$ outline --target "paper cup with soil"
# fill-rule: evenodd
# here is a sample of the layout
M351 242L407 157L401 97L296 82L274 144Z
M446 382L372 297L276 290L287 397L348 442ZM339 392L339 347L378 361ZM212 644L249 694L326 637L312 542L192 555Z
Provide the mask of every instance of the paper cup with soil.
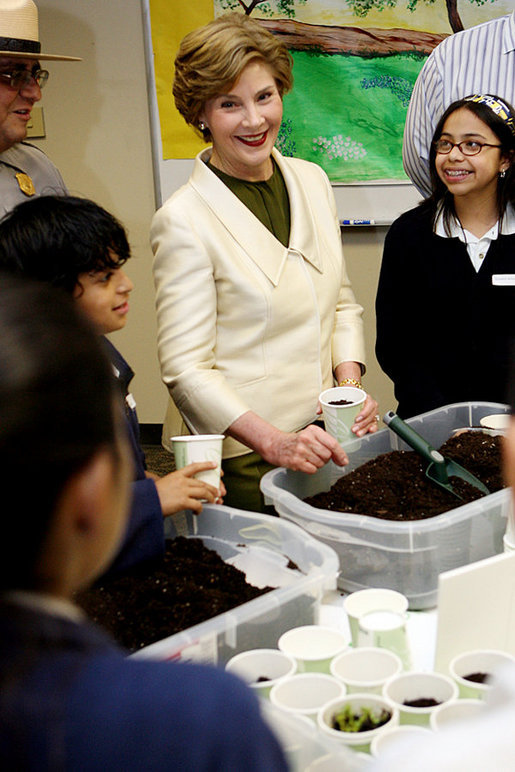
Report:
M340 742L350 746L356 751L370 752L370 743L377 735L398 724L399 720L399 710L384 697L378 695L363 693L356 693L343 698L338 698L325 705L318 713L317 720L320 730L326 735Z
M322 410L326 431L341 443L345 442L356 437L351 430L367 396L364 390L349 386L342 386L328 389L319 394L319 400Z
M230 659L226 664L225 669L241 678L254 691L264 697L268 697L271 690L281 680L294 674L297 668L296 660L286 653L275 649L254 649L239 653Z
M210 461L216 463L216 467L199 473L195 477L211 485L219 490L220 486L223 435L186 435L182 436L175 436L171 438L175 464L176 468L180 469L191 463Z
M383 688L383 696L399 710L400 724L415 724L429 727L431 713L440 705L456 699L458 695L458 689L454 681L446 675L434 672L418 672L413 671L397 675L387 681Z
M449 665L449 673L458 686L460 698L484 699L491 686L491 680L493 672L502 665L515 662L515 658L507 652L493 649L480 649L463 652L453 658Z

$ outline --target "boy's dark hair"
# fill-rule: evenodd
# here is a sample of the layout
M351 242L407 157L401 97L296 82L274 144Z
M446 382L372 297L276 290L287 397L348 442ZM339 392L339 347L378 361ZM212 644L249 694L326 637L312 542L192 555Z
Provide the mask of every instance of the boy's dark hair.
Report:
M0 269L48 282L71 293L77 285L80 274L120 268L130 256L130 249L125 229L115 217L93 201L84 198L68 196L41 196L18 205L0 221Z
M45 283L1 273L0 278L0 483L7 501L11 501L12 511L5 504L0 547L0 590L32 587L35 565L57 503L67 482L102 448L111 448L114 458L118 457L117 426L114 389L111 366L106 357L99 336L70 297Z

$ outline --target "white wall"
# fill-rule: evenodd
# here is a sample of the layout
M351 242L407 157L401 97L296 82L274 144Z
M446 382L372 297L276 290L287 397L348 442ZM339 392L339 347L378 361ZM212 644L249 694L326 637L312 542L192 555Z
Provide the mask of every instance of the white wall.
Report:
M44 52L82 56L80 63L49 62L50 79L42 95L47 138L33 141L48 154L60 169L71 193L92 198L117 216L127 227L134 257L126 267L135 285L127 328L113 336L114 342L137 372L133 385L140 421L144 423L160 423L164 417L167 395L160 379L156 349L156 332L151 264L152 257L148 242L149 225L155 206L146 82L143 26L139 0L36 0L39 10L41 39ZM356 294L365 309L369 369L365 382L368 390L379 398L381 414L394 406L390 383L380 371L373 355L375 330L374 299L385 229L347 229L344 236L346 258Z

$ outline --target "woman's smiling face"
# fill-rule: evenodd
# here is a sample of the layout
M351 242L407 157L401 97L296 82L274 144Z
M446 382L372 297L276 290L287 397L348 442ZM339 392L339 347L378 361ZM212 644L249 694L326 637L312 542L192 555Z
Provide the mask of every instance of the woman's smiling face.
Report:
M502 155L499 147L485 146L477 155L465 156L458 147L453 147L449 154L436 153L435 166L439 177L453 196L496 197L498 176L501 171L509 167L509 161ZM460 143L464 141L475 141L489 145L500 145L499 140L495 133L479 118L465 107L461 107L450 115L445 122L439 139L444 139L454 143Z
M261 60L257 59L248 64L227 94L222 94L207 101L200 118L209 128L213 142L211 162L215 167L234 177L250 181L260 181L268 179L273 171L271 155L278 134L282 119L282 100L278 90L272 68Z

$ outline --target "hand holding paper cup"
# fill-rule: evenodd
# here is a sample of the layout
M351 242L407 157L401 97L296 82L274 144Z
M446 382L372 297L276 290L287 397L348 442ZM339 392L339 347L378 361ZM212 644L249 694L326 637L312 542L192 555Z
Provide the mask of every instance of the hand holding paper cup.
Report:
M175 436L171 438L176 468L180 469L194 462L201 462L210 461L216 463L215 468L199 472L196 477L218 489L220 488L222 449L223 435L186 435L182 436Z
M367 396L365 390L350 386L340 386L325 390L319 396L319 400L322 410L326 431L341 443L353 437L351 430L357 416L362 408Z

